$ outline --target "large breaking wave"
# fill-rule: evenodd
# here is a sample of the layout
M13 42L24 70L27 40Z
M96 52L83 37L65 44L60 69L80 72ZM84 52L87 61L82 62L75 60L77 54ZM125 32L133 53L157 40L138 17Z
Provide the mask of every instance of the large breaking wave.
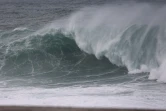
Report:
M2 46L0 50L5 49L3 59L1 66L1 71L3 74L10 73L19 73L24 74L28 73L35 74L36 72L39 74L43 72L50 71L60 70L63 66L69 69L74 66L88 56L84 52L95 55L99 60L103 57L108 58L111 63L117 66L122 66L126 67L131 74L136 73L146 72L150 72L149 79L154 79L162 82L166 82L166 75L164 69L166 65L165 58L166 60L166 14L165 16L166 9L166 5L142 4L143 3L137 4L132 3L130 4L119 4L99 6L87 7L80 10L67 17L60 20L57 20L43 28L23 38L15 40L7 44ZM104 67L110 66L106 62L102 62L102 66L105 63ZM85 65L92 63L92 62L89 58ZM74 65L71 66L68 62L73 62ZM57 68L60 64L61 65L60 69ZM110 69L115 66L111 65Z

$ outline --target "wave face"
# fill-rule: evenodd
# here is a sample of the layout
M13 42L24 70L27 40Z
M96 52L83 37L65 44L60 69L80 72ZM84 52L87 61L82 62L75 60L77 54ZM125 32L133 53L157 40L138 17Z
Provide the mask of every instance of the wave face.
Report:
M88 7L84 8L60 20L57 20L37 31L28 31L31 32L26 34L27 28L19 29L18 28L4 34L0 33L3 40L4 41L8 40L10 42L4 42L5 44L1 45L1 71L2 75L34 75L32 76L47 74L53 75L57 77L61 77L70 75L75 76L82 78L81 74L85 75L101 73L107 76L108 72L125 66L131 74L135 73L150 72L149 79L154 79L162 82L166 82L166 75L164 69L166 65L165 59L166 55L166 23L166 5L159 5L140 3L130 3L128 4L119 4ZM10 36L14 34L22 33L23 31L26 36L22 37L14 36L15 39L7 39L7 36ZM92 54L96 56L97 59L103 59L98 61L92 56ZM108 63L106 59L107 57L112 64ZM123 67L123 74L127 72ZM96 71L89 71L94 68ZM116 74L121 73L120 69ZM81 73L79 76L77 72ZM3 39L5 35L6 39Z
M78 53L80 54L81 53L79 49L74 41L66 37L62 33L58 32L54 35L48 34L46 34L42 36L38 35L34 36L34 35L27 38L20 39L10 43L7 47L4 54L4 60L2 65L1 70L3 73L4 74L14 74L18 73L19 74L24 74L22 75L29 73L33 75L33 74L41 72L48 70L54 69L59 63L62 58L63 60L63 57L73 56Z
M95 81L101 81L98 79L102 79L115 76L116 74L123 75L128 71L124 68L120 68L115 65L109 63L109 61L104 58L99 61L93 56L87 54L80 50L73 38L74 38L73 33L67 34L59 30L48 30L48 33L45 29L35 32L29 32L32 34L21 38L17 38L13 39L5 45L2 45L0 49L1 49L1 79L11 77L16 78L20 78L22 81L18 81L13 80L7 84L17 85L17 84L34 86L35 84L42 85L55 83L54 84L62 85L71 85L77 83L92 83ZM2 34L5 36L10 35L21 34L22 32L26 32L26 30L15 30L17 31L6 32L9 34Z

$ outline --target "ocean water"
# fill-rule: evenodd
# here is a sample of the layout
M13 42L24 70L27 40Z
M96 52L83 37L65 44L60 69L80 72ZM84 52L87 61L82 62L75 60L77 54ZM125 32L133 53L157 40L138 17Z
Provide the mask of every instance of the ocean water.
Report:
M114 107L147 108L154 109L152 108L166 109L166 70L165 72L166 64L166 2L163 0L112 0L0 0L0 105L31 105L64 106L89 107Z

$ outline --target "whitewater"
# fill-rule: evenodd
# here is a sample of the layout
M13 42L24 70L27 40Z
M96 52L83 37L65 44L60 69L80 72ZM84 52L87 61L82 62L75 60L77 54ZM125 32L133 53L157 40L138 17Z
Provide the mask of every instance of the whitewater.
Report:
M0 26L0 105L38 105L61 106L97 107L116 107L157 108L162 109L166 108L166 89L165 85L166 81L166 73L165 69L166 65L166 5L164 1L128 1L124 2L120 1L85 1L68 1L50 0L47 2L43 0L25 1L15 0L11 2L2 0L0 3L4 7L0 8L1 13Z

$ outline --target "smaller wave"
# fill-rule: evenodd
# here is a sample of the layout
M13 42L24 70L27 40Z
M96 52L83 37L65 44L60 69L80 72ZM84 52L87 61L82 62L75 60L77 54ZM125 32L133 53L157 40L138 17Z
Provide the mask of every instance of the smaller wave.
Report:
M24 31L29 29L26 27L18 27L12 30L15 31Z

